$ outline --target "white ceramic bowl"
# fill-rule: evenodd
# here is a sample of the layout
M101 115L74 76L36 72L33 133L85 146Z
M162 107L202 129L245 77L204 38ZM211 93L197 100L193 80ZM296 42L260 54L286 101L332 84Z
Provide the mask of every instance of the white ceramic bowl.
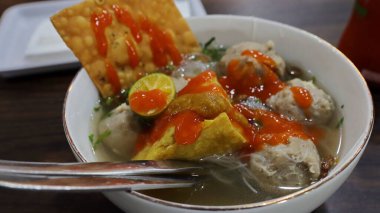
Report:
M104 193L107 197L123 210L130 212L196 212L200 211L209 212L224 211L255 212L309 212L316 208L337 190L350 174L359 160L365 148L371 132L373 123L373 105L371 95L365 81L357 69L344 55L331 45L318 37L297 28L266 20L250 17L228 16L207 16L188 19L189 24L200 41L205 43L211 36L216 36L218 42L228 46L243 41L250 41L265 42L269 40L274 41L276 51L289 62L311 72L327 91L335 99L337 106L345 105L342 111L344 118L342 141L338 165L330 171L328 176L314 184L290 195L262 202L231 206L217 206L219 207L188 205L170 202L147 196L137 192L116 192ZM98 93L85 71L81 70L73 81L68 91L64 107L64 126L67 138L74 153L78 160L84 162L96 161L88 136L91 131L91 126L90 122L94 107L98 99Z

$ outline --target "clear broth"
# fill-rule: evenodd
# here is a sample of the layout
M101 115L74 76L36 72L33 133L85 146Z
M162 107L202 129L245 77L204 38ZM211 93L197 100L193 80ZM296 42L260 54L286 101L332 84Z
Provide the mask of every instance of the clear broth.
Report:
M165 189L150 190L140 191L141 193L164 200L186 204L201 205L212 205L216 206L221 205L237 205L263 201L283 196L291 193L297 190L290 190L278 188L274 192L267 189L263 189L254 181L250 180L244 180L241 174L238 170L220 170L215 171L221 178L210 177L201 181L193 187L189 188ZM330 128L326 128L326 136L316 145L320 155L321 159L325 159L338 156L341 139L341 129L334 128L339 119L338 113L336 113L330 124ZM127 157L121 157L114 154L104 145L100 144L95 151L96 158L100 161L124 161L131 159ZM99 120L93 123L95 127ZM245 181L249 182L250 188L245 182Z

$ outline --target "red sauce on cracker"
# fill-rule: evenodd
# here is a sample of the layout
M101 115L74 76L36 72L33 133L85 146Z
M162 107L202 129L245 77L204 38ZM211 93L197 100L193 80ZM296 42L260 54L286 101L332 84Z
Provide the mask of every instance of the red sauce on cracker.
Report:
M129 64L131 67L132 68L136 68L138 65L140 60L135 46L133 42L127 38L125 42L126 42L128 55L129 57Z
M105 33L105 29L112 24L112 16L105 10L104 10L99 14L95 14L97 13L92 14L91 19L91 23L92 29L95 34L97 45L98 51L101 56L106 57L107 55L107 50L108 46L107 39Z
M169 34L163 31L157 26L146 18L142 17L140 23L141 27L143 31L149 35L151 40L150 45L153 55L153 60L154 64L160 67L166 66L169 61L168 55L170 57L175 65L179 65L182 60L182 56L176 47L173 40Z
M133 38L136 43L140 43L142 41L143 37L142 33L146 33L150 38L150 47L153 57L153 63L158 67L163 67L169 64L170 60L172 61L174 65L179 65L182 60L181 54L177 48L171 35L158 27L158 26L145 17L141 17L139 21L136 21L128 11L119 7L118 5L112 5L112 9L116 17L117 21L123 24L129 28ZM91 26L96 38L98 53L105 58L107 57L108 45L106 34L105 35L106 28L112 24L112 15L106 10L104 10L100 13L94 13L91 17ZM139 65L140 61L137 49L134 42L126 36L125 41L129 58L129 66L133 69ZM108 78L113 87L114 92L119 92L121 87L117 72L109 63L106 63L107 70L106 70Z
M125 9L121 9L118 5L113 5L112 7L115 13L117 20L121 23L125 25L131 30L131 34L132 34L136 42L139 43L142 41L142 36L138 24L133 18L129 12Z
M110 62L107 59L105 63L106 69L106 75L112 87L114 93L117 94L120 92L121 88L121 86L119 78L117 72Z

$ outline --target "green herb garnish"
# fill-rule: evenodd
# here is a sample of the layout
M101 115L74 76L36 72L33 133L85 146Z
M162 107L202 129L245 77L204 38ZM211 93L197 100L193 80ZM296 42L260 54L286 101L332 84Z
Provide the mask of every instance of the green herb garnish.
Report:
M96 149L96 148L100 143L104 143L103 142L107 137L111 135L111 131L109 130L105 130L107 131L102 132L95 141L95 138L93 134L91 134L89 135L89 139L94 149Z
M121 98L128 98L129 90L125 89L122 89L119 96Z
M216 40L215 37L213 37L205 43L202 48L202 53L208 56L213 60L211 61L219 61L225 53L226 50L227 49L221 46L215 46L211 44Z
M101 98L99 102L99 104L104 111L106 113L110 111L118 106L123 103L128 103L128 96L129 90L125 89L124 89L120 91L120 93L114 96L110 96L105 98Z
M94 134L90 134L88 137L92 145L94 142Z
M341 127L344 121L344 117L343 117L341 118L340 118L335 127L337 129Z
M112 115L112 111L110 111L106 113L105 116L106 117L111 117Z
M92 109L96 112L98 112L101 108L101 106L97 106Z
M169 64L165 66L164 69L170 71L174 71L176 68L176 66L172 64Z
M362 5L361 4L359 1L356 1L354 7L355 11L359 14L359 16L363 17L367 15L368 13L368 9Z
M214 42L216 38L215 37L211 37L205 44L203 48L206 49Z
M311 79L313 84L316 84L317 79L315 78L317 77L313 76L312 79Z

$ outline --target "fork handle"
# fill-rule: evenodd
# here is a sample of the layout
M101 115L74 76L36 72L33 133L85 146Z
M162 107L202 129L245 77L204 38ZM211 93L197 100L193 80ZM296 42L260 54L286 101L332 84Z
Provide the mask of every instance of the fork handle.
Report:
M129 191L134 190L160 189L165 188L172 188L189 187L195 184L193 180L163 178L135 177L130 176L126 177L110 177L104 176L100 177L82 176L65 176L61 177L43 176L19 174L0 174L0 187L3 187L22 190L54 191L86 192L103 191L116 191L125 190Z
M102 176L137 175L164 174L185 172L189 172L202 169L202 167L196 163L184 161L142 161L116 162L104 162L82 163L51 163L29 162L12 161L0 160L0 173L14 174L49 175L71 176L75 175L82 176Z

